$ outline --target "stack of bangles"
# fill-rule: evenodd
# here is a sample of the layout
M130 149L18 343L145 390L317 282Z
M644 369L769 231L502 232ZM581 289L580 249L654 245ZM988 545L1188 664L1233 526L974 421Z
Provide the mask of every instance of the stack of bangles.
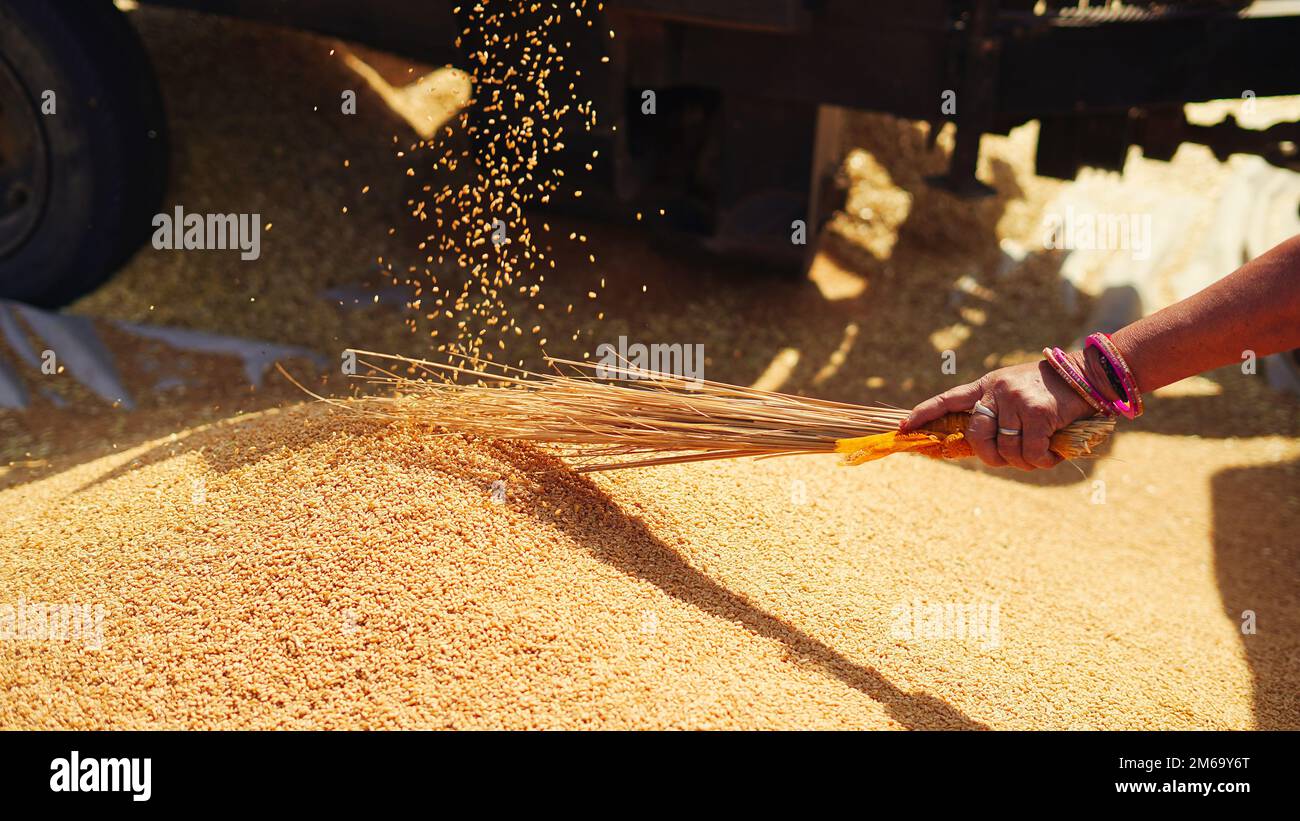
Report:
M1105 397L1074 364L1060 347L1043 349L1043 356L1062 378L1098 413L1122 416L1128 419L1135 419L1143 413L1143 402L1131 369L1108 335L1103 333L1092 333L1087 339L1084 350L1095 349L1098 355L1100 372L1118 399L1112 400Z

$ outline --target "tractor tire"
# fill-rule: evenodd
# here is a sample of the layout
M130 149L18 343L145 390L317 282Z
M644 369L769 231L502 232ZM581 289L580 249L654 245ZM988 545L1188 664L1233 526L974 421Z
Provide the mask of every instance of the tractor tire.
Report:
M0 0L0 297L46 307L61 306L96 288L148 237L165 188L168 153L161 96L147 54L127 18L108 0Z

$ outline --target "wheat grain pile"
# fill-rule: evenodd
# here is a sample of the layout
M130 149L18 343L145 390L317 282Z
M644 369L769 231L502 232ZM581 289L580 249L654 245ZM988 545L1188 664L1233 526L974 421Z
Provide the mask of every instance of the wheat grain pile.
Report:
M530 447L439 436L426 427L378 421L313 405L271 411L161 439L2 491L0 602L102 604L102 642L0 640L0 728L771 727L1243 727L1300 725L1291 674L1297 633L1294 548L1259 556L1257 525L1295 480L1295 463L1220 472L1231 490L1256 471L1278 472L1252 501L1216 508L1195 477L1207 464L1223 468L1224 450L1202 442L1172 452L1157 436L1121 437L1117 458L1099 468L1112 489L1105 507L1088 504L1086 486L1041 488L912 456L847 469L824 457L674 466L583 479ZM922 602L998 602L998 640L910 639L897 634L897 607ZM1219 542L1189 541L1180 519L1219 518ZM1243 638L1235 613L1249 605L1260 612L1261 634ZM1170 468L1156 483L1132 467L1154 457ZM1117 524L1140 538L1108 545L1104 533ZM1263 443L1243 448L1234 460L1266 460Z

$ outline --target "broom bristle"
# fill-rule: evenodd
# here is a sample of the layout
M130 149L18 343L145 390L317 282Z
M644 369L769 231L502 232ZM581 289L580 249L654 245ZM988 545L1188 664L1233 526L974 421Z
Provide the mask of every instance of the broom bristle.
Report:
M418 419L454 432L555 445L582 472L716 459L834 452L840 440L896 430L909 411L881 405L863 406L754 389L705 380L693 380L624 364L613 366L548 357L556 373L536 373L495 363L467 360L461 365L422 361L396 355L357 351L358 363L375 371L356 378L394 390L394 396L367 396L362 399L364 409L400 418ZM1076 422L1054 437L1053 448L1065 458L1086 457L1113 430L1114 420L1098 418ZM934 430L949 433L957 420L940 420ZM403 366L408 376L393 372Z

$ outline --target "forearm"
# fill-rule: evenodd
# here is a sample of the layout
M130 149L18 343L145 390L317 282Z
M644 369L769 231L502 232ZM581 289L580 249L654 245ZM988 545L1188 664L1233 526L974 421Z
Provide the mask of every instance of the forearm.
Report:
M1198 373L1240 361L1247 350L1260 357L1300 347L1300 236L1279 245L1203 291L1115 332L1111 339L1124 361L1108 371L1096 346L1067 354L1073 368L1058 368L1037 361L995 370L977 381L954 387L917 405L900 425L900 431L914 431L946 413L977 411L966 428L978 456L991 466L1050 467L1049 435L1111 403L1110 411L1124 413L1125 407L1112 405L1127 399L1125 363L1141 392L1148 392Z
M1192 375L1240 361L1248 349L1260 357L1300 347L1300 236L1282 243L1206 289L1116 332L1111 338L1127 360L1139 386L1145 393Z

